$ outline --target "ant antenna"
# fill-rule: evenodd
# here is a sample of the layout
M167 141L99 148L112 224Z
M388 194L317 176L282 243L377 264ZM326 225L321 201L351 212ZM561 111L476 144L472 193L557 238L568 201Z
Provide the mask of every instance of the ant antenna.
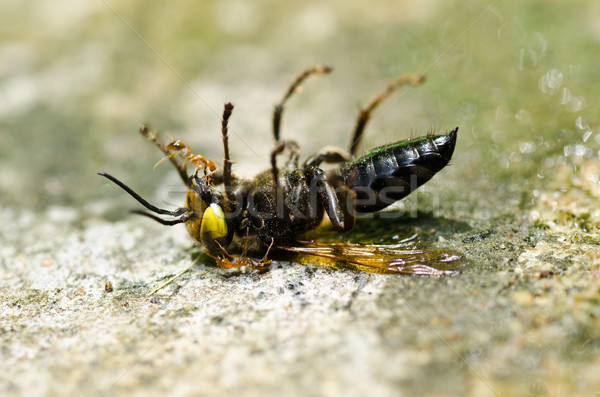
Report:
M159 208L151 204L144 199L121 181L107 173L101 172L96 173L108 179L124 190L145 207L149 210L155 213L165 215L173 216L179 218L174 220L165 220L154 215L140 210L134 210L130 212L148 217L164 225L173 225L181 223L184 223L189 220L192 215L189 208L185 207L178 208L173 211L171 211Z

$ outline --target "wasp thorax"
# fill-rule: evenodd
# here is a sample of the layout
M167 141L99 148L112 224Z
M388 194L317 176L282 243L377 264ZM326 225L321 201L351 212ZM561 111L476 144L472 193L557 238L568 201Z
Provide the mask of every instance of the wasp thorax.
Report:
M199 235L201 243L208 249L213 251L217 251L227 246L230 241L231 237L223 209L218 203L212 203L204 210L200 224L200 233Z

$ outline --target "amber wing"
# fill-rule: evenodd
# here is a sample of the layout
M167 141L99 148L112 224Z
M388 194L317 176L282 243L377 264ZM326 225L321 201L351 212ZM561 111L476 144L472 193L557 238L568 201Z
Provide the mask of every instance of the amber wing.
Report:
M277 248L282 257L304 264L312 264L337 268L348 268L375 273L389 273L434 276L443 276L455 274L465 267L466 263L461 255L436 249L426 249L419 247L417 234L411 236L393 244L361 244L338 242L328 242L300 241L292 246L281 246ZM291 259L286 253L295 253ZM272 259L277 259L278 255L274 255Z

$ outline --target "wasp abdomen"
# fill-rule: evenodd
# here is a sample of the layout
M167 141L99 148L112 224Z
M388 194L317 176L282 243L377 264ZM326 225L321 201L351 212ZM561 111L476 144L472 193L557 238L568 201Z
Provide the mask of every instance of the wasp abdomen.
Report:
M371 212L380 210L405 197L427 181L448 164L454 151L458 128L446 134L423 137L399 142L374 149L354 160L343 165L335 171L336 178L351 190L356 191L356 200L355 207L358 212Z

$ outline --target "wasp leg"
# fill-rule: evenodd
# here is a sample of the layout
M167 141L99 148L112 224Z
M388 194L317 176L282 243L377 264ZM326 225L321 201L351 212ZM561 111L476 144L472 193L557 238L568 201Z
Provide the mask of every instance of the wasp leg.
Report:
M343 230L345 232L350 230L354 227L356 219L356 211L355 207L356 197L356 192L350 189L346 185L342 185L342 192L338 193L338 201L341 202L341 208L343 212L344 221L344 225Z
M314 172L311 178L311 184L317 186L318 198L334 227L340 231L344 231L345 229L344 211L338 199L334 186L327 181L325 174L321 169L315 167Z
M356 192L352 190L340 179L339 175L334 172L328 172L326 180L327 185L334 187L337 198L337 202L343 214L343 231L345 232L350 230L354 227L356 218Z
M420 84L424 81L424 75L403 75L388 84L385 90L379 94L366 106L362 108L359 112L356 123L355 130L349 145L349 151L351 155L355 155L357 149L362 139L366 125L371 116L372 111L393 92L402 86L407 85L414 86Z
M227 101L224 106L224 110L222 120L222 137L224 149L223 177L223 182L227 192L229 193L229 190L231 186L231 170L232 162L230 158L228 140L228 121L232 113L234 105Z
M350 154L344 150L340 148L332 146L327 146L316 153L308 157L305 161L303 165L305 167L318 167L322 162L329 163L339 163L351 160Z
M290 153L290 155L286 164L286 168L290 169L294 169L298 168L299 164L300 150L298 143L294 141L289 140L291 141L285 141L286 149L288 149Z
M187 168L185 162L179 163L169 150L160 140L157 134L150 132L149 128L145 125L141 125L139 131L141 135L155 144L165 155L171 162L177 170L180 177L187 186L189 180L187 172Z
M210 174L211 181L211 185L216 186L220 186L218 185L224 184L224 174L223 170L219 169L217 169ZM240 179L238 175L232 172L230 174L230 182L232 187L236 186Z
M278 174L279 176L279 171L277 167L277 165L276 156L281 153L282 153L286 146L286 142L282 142L282 143L278 145L272 150L271 155L271 165L272 173L275 185L275 188L278 189L279 185Z
M273 118L273 131L275 140L278 144L280 137L280 128L282 115L284 108L284 106L288 99L296 92L300 92L300 84L311 75L316 74L327 74L332 71L332 67L328 65L324 65L322 66L313 66L300 73L289 87L283 98L275 107Z

